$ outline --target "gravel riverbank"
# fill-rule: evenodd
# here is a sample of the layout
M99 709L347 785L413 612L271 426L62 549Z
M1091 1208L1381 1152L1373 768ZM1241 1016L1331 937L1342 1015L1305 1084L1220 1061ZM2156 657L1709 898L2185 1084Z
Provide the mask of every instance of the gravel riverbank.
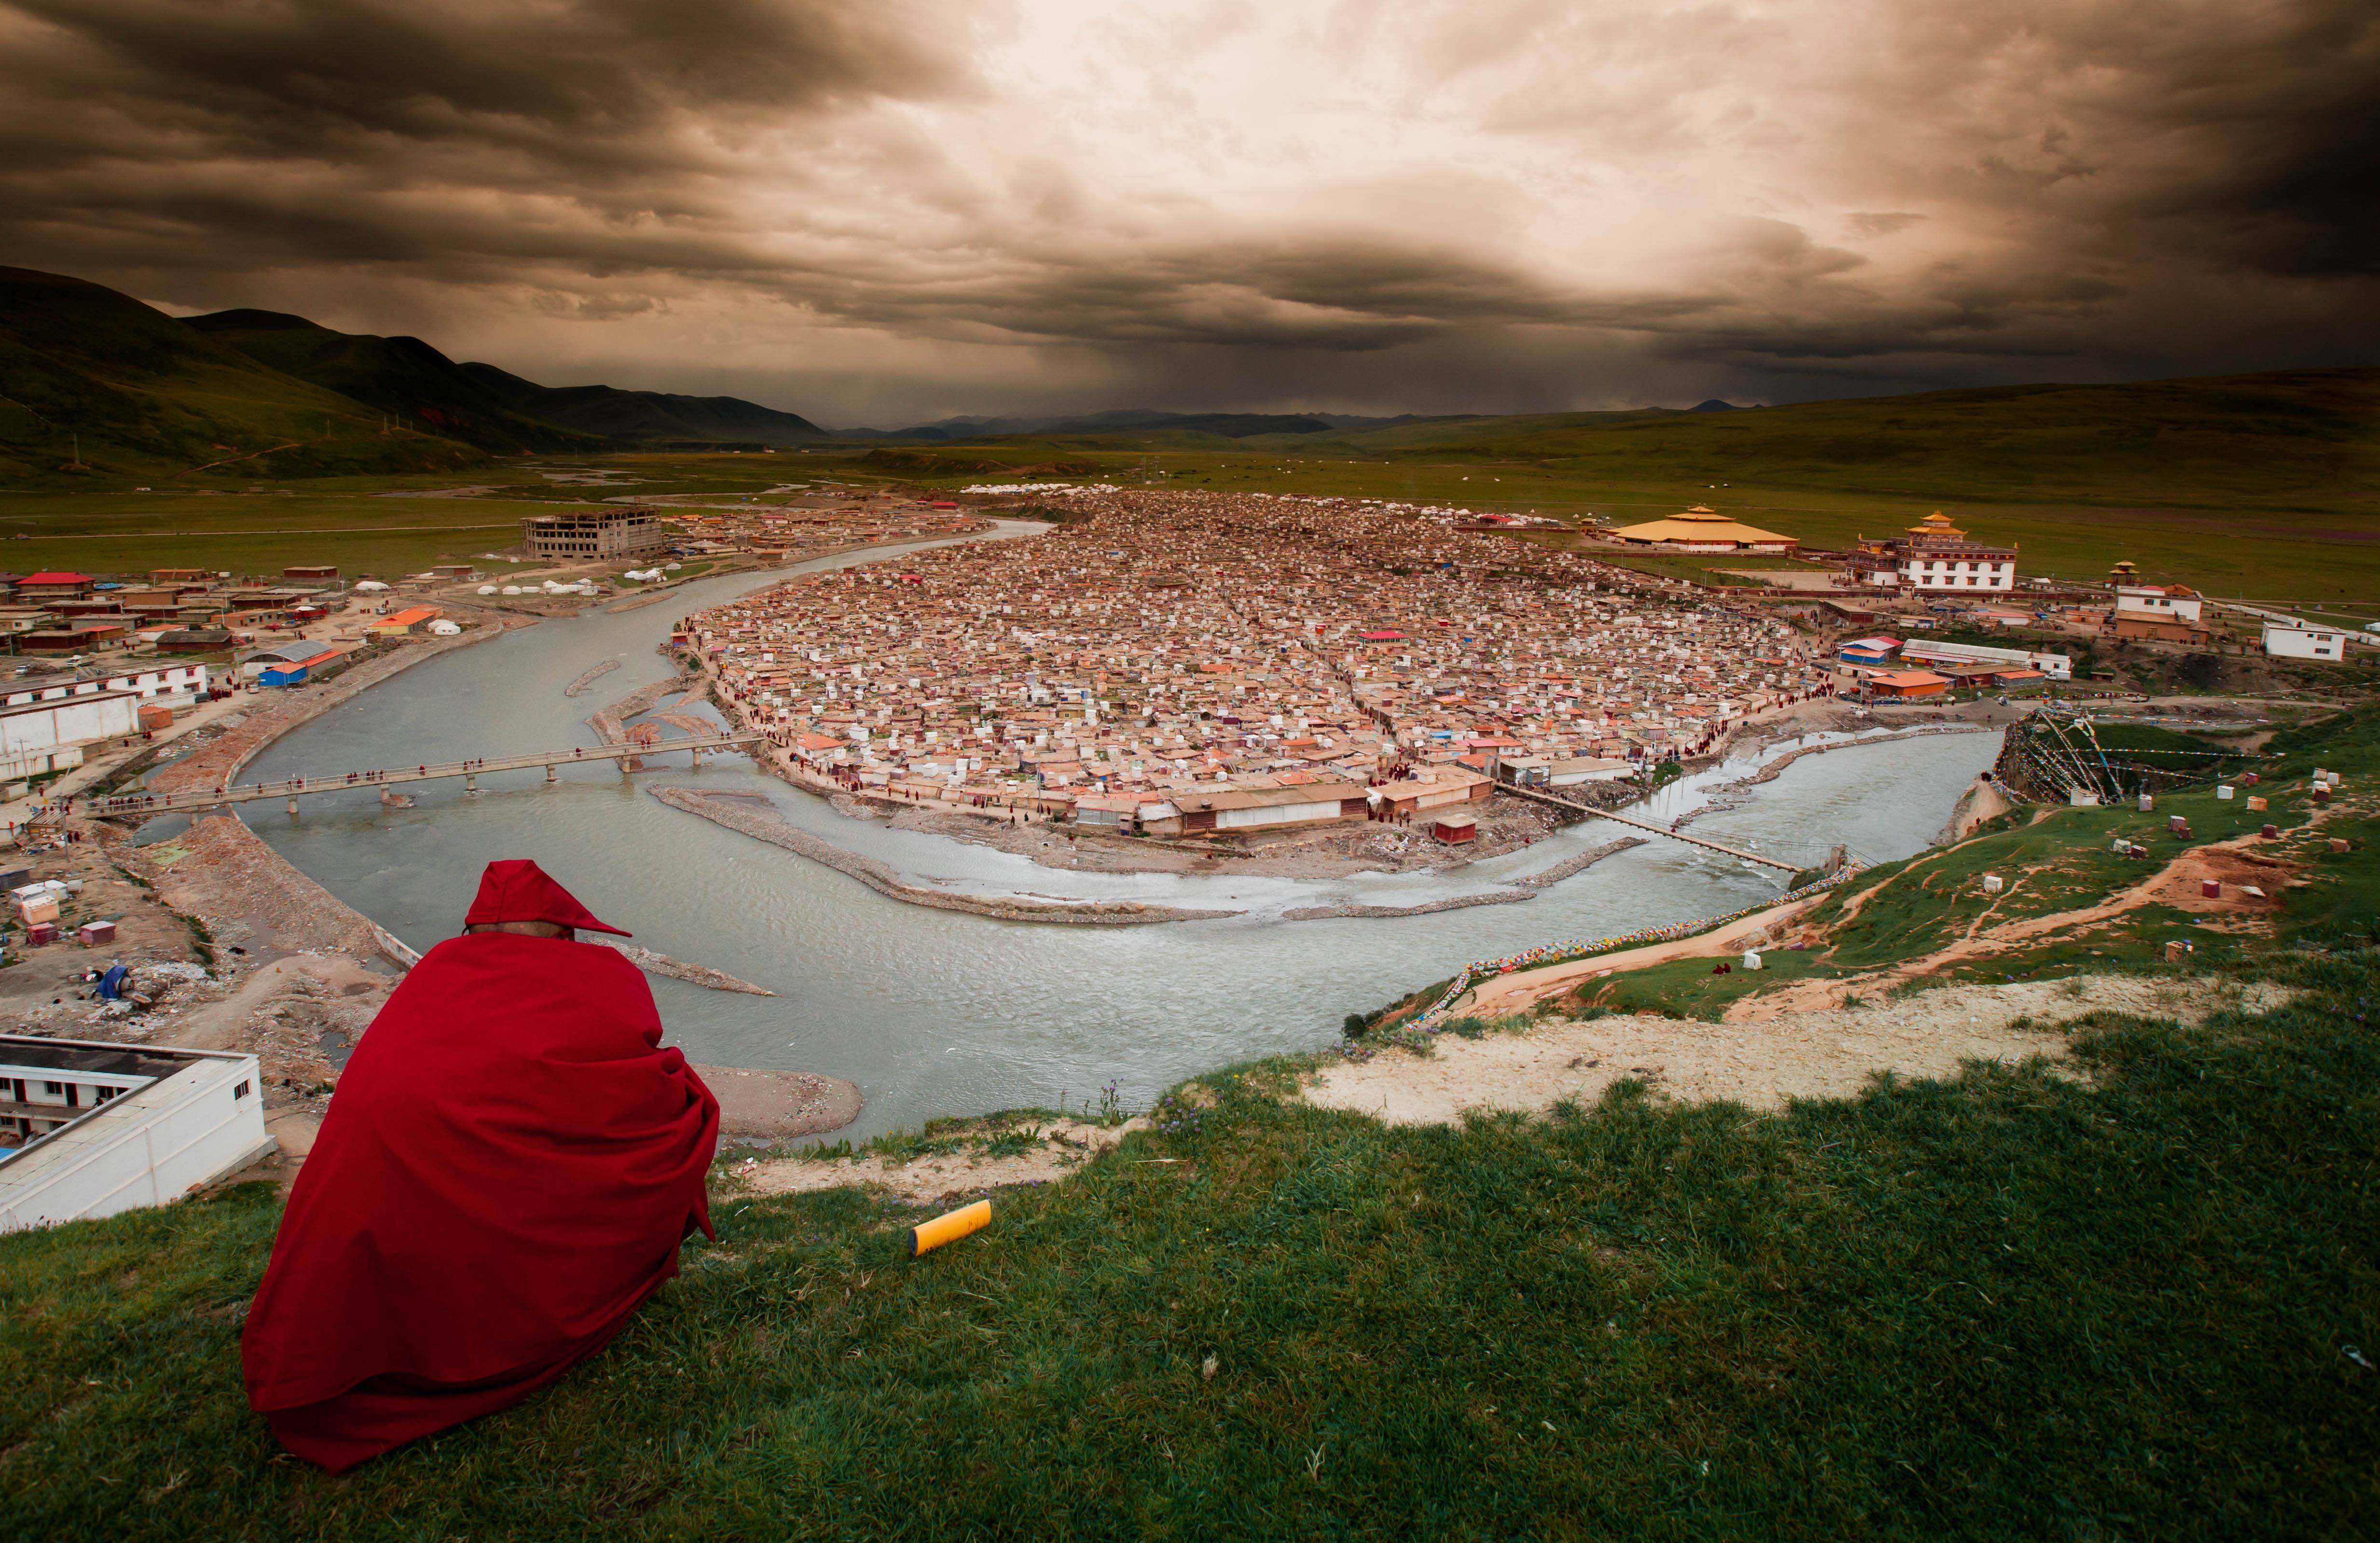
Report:
M731 801L683 787L662 786L647 790L665 804L788 850L850 876L888 897L931 908L960 911L1004 920L1093 926L1127 926L1219 917L1240 913L1122 902L1056 903L953 893L905 882L890 866L848 851L740 800Z

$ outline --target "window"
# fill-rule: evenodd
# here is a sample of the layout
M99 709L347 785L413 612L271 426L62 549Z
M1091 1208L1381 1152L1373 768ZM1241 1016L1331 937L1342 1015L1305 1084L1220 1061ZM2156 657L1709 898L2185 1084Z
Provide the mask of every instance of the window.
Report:
M56 1081L44 1081L43 1086L44 1094L51 1096L62 1096L65 1090L63 1083Z
M96 1102L103 1103L112 1100L124 1090L120 1087L99 1084L95 1088L96 1096Z
M233 1091L235 1100L246 1098L251 1090L251 1084L248 1081L244 1080L237 1084Z

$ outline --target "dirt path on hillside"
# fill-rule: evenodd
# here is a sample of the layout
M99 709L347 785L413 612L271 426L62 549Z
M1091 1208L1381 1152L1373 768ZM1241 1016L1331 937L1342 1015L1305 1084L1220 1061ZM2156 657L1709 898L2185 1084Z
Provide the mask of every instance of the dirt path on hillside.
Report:
M2197 1023L2220 1007L2266 1011L2289 1000L2285 988L2218 980L2102 976L2066 981L1942 988L1905 1001L1780 1014L1756 1024L1703 1022L1644 1014L1539 1024L1519 1033L1492 1033L1476 1039L1439 1037L1428 1057L1402 1049L1326 1067L1308 1079L1303 1097L1314 1105L1371 1115L1391 1124L1449 1124L1472 1112L1542 1112L1567 1100L1589 1105L1622 1078L1645 1081L1659 1095L1686 1102L1733 1101L1756 1110L1777 1110L1791 1100L1853 1096L1881 1072L1913 1078L1947 1078L1971 1060L2011 1064L2035 1055L2063 1058L2070 1045L2061 1025L2102 1010Z
M1573 963L1500 976L1480 984L1451 1006L1447 1016L1493 1017L1513 1014L1585 980L1682 957L1714 956L1740 952L1755 939L1781 929L1828 896L1822 894L1765 909L1711 931L1675 941L1592 956Z
M2300 882L2298 864L2251 850L2263 844L2262 837L2251 835L2186 849L2139 882L2092 905L1990 926L1988 908L1959 940L1938 951L1871 972L1845 978L1804 980L1734 1002L1727 1011L1728 1021L1740 1022L1837 1005L1848 995L1869 995L1971 960L1995 956L2055 935L2097 926L2151 905L2168 906L2205 918L2228 919L2244 929L2257 927L2280 912L2285 889ZM2210 879L2220 884L2220 895L2206 897L2201 886ZM1994 906L2016 894L2028 873L2019 879Z

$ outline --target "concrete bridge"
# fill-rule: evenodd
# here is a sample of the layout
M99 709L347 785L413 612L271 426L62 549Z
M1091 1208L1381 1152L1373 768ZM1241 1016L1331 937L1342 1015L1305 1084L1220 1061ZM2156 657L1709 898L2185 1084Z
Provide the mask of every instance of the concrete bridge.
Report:
M1596 818L1618 822L1645 832L1790 873L1798 871L1802 865L1753 852L1735 848L1654 822L1572 802L1537 789L1500 784L1497 790L1545 803Z
M304 796L461 777L468 791L477 792L480 778L490 773L543 767L547 783L556 782L559 766L617 761L625 775L629 760L685 751L698 764L701 753L731 751L763 742L765 736L756 732L673 738L421 764L329 776L298 777L273 782L188 790L166 794L131 794L91 800L77 806L92 816L136 815L144 818L170 812L214 809L235 803L285 798L291 815L298 812L298 799Z

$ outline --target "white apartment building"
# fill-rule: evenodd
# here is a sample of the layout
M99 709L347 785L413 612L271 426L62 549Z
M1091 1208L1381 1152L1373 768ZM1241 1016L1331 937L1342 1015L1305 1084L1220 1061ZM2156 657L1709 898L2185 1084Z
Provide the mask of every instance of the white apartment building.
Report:
M0 708L0 779L18 779L81 766L83 745L139 734L140 696L130 691L110 691Z
M263 1124L261 1080L256 1056L235 1052L145 1047L0 1034L0 1232L109 1215L138 1207L165 1204L259 1159L273 1148Z
M11 707L113 692L130 692L146 700L182 705L206 694L212 684L208 666L202 663L164 664L89 674L67 681L17 686L0 697L0 706Z

